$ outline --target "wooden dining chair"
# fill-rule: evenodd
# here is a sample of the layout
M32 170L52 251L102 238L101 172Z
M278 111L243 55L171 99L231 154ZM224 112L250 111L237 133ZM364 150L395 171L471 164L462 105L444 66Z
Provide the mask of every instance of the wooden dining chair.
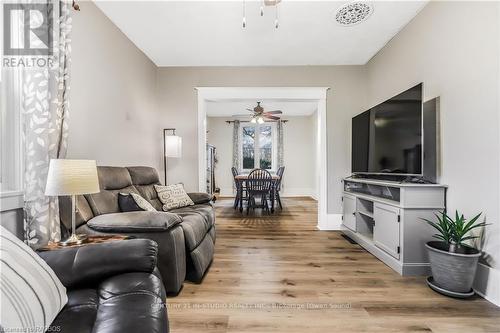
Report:
M233 208L237 209L240 200L245 200L247 196L245 183L236 179L236 178L239 174L238 170L234 167L231 167L231 170L235 184L236 188L236 193ZM240 197L241 194L241 199Z
M276 182L274 186L274 197L279 206L281 210L283 209L282 206L280 195L281 185L284 172L285 168L286 167L282 166L278 168L276 175L278 176L278 180Z
M248 177L246 184L248 196L247 215L249 214L249 209L262 208L266 210L269 215L270 211L268 201L271 197L272 183L273 183L271 174L267 170L261 169L256 169L251 172ZM256 197L260 197L260 205L256 205Z

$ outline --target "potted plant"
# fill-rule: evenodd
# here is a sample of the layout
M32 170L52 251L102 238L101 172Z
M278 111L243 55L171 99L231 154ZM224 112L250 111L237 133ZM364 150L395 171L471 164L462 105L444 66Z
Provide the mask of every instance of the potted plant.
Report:
M473 296L472 286L474 279L478 261L481 251L470 246L465 243L479 237L470 234L474 229L486 226L486 222L479 222L480 213L469 220L456 211L455 218L450 217L444 211L440 214L436 214L437 221L423 219L439 232L432 237L439 239L436 241L430 241L425 244L428 251L432 274L427 280L430 287L435 290L448 296L461 297Z

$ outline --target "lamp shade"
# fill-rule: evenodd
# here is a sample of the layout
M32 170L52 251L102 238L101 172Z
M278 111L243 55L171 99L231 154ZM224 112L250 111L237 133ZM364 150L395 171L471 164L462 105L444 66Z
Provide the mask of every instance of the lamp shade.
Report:
M45 191L45 195L50 196L73 195L96 193L100 191L96 164L96 160L81 160L59 159L51 159L50 161L46 187Z
M182 155L182 138L178 136L174 135L170 135L172 136L166 136L165 139L165 153L166 157L180 158Z

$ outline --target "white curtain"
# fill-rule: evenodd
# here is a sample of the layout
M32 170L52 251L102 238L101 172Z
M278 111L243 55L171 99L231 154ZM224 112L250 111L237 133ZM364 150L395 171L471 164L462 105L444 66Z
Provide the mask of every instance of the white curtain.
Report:
M240 135L240 121L236 119L233 123L233 147L232 162L232 166L236 168L239 172L240 169L241 163L240 140L241 136Z
M277 163L278 167L280 167L284 165L284 148L283 127L283 123L280 119L277 123Z
M57 1L47 1L47 11L44 15L53 17L52 24L46 25L47 33L53 37L53 54L45 57L49 60L41 68L38 61L37 66L25 67L17 67L11 75L19 77L21 81L22 90L17 92L21 96L19 109L22 113L22 128L24 143L24 218L25 238L29 245L35 248L45 245L50 239L56 241L60 239L60 224L57 198L44 196L44 194L50 158L64 158L66 153L67 141L69 102L68 97L69 89L71 41L70 37L71 27L71 2Z
M240 144L241 137L240 134L240 125L241 125L239 120L235 120L233 123L233 139L232 137L233 142L232 161L232 166L237 169L236 170L240 171L241 161L242 155L241 157ZM233 180L233 192L236 192L236 185Z

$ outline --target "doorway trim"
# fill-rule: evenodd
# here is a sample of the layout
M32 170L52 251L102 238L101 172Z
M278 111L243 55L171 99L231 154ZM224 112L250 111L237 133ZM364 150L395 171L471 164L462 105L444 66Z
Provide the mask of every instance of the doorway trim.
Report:
M198 185L200 192L206 192L206 171L207 163L206 159L207 125L207 108L206 103L209 101L246 99L261 100L271 99L278 100L296 100L315 101L318 103L317 110L317 135L316 158L318 198L318 229L324 229L328 225L327 198L327 147L326 98L329 87L196 87L198 98Z

